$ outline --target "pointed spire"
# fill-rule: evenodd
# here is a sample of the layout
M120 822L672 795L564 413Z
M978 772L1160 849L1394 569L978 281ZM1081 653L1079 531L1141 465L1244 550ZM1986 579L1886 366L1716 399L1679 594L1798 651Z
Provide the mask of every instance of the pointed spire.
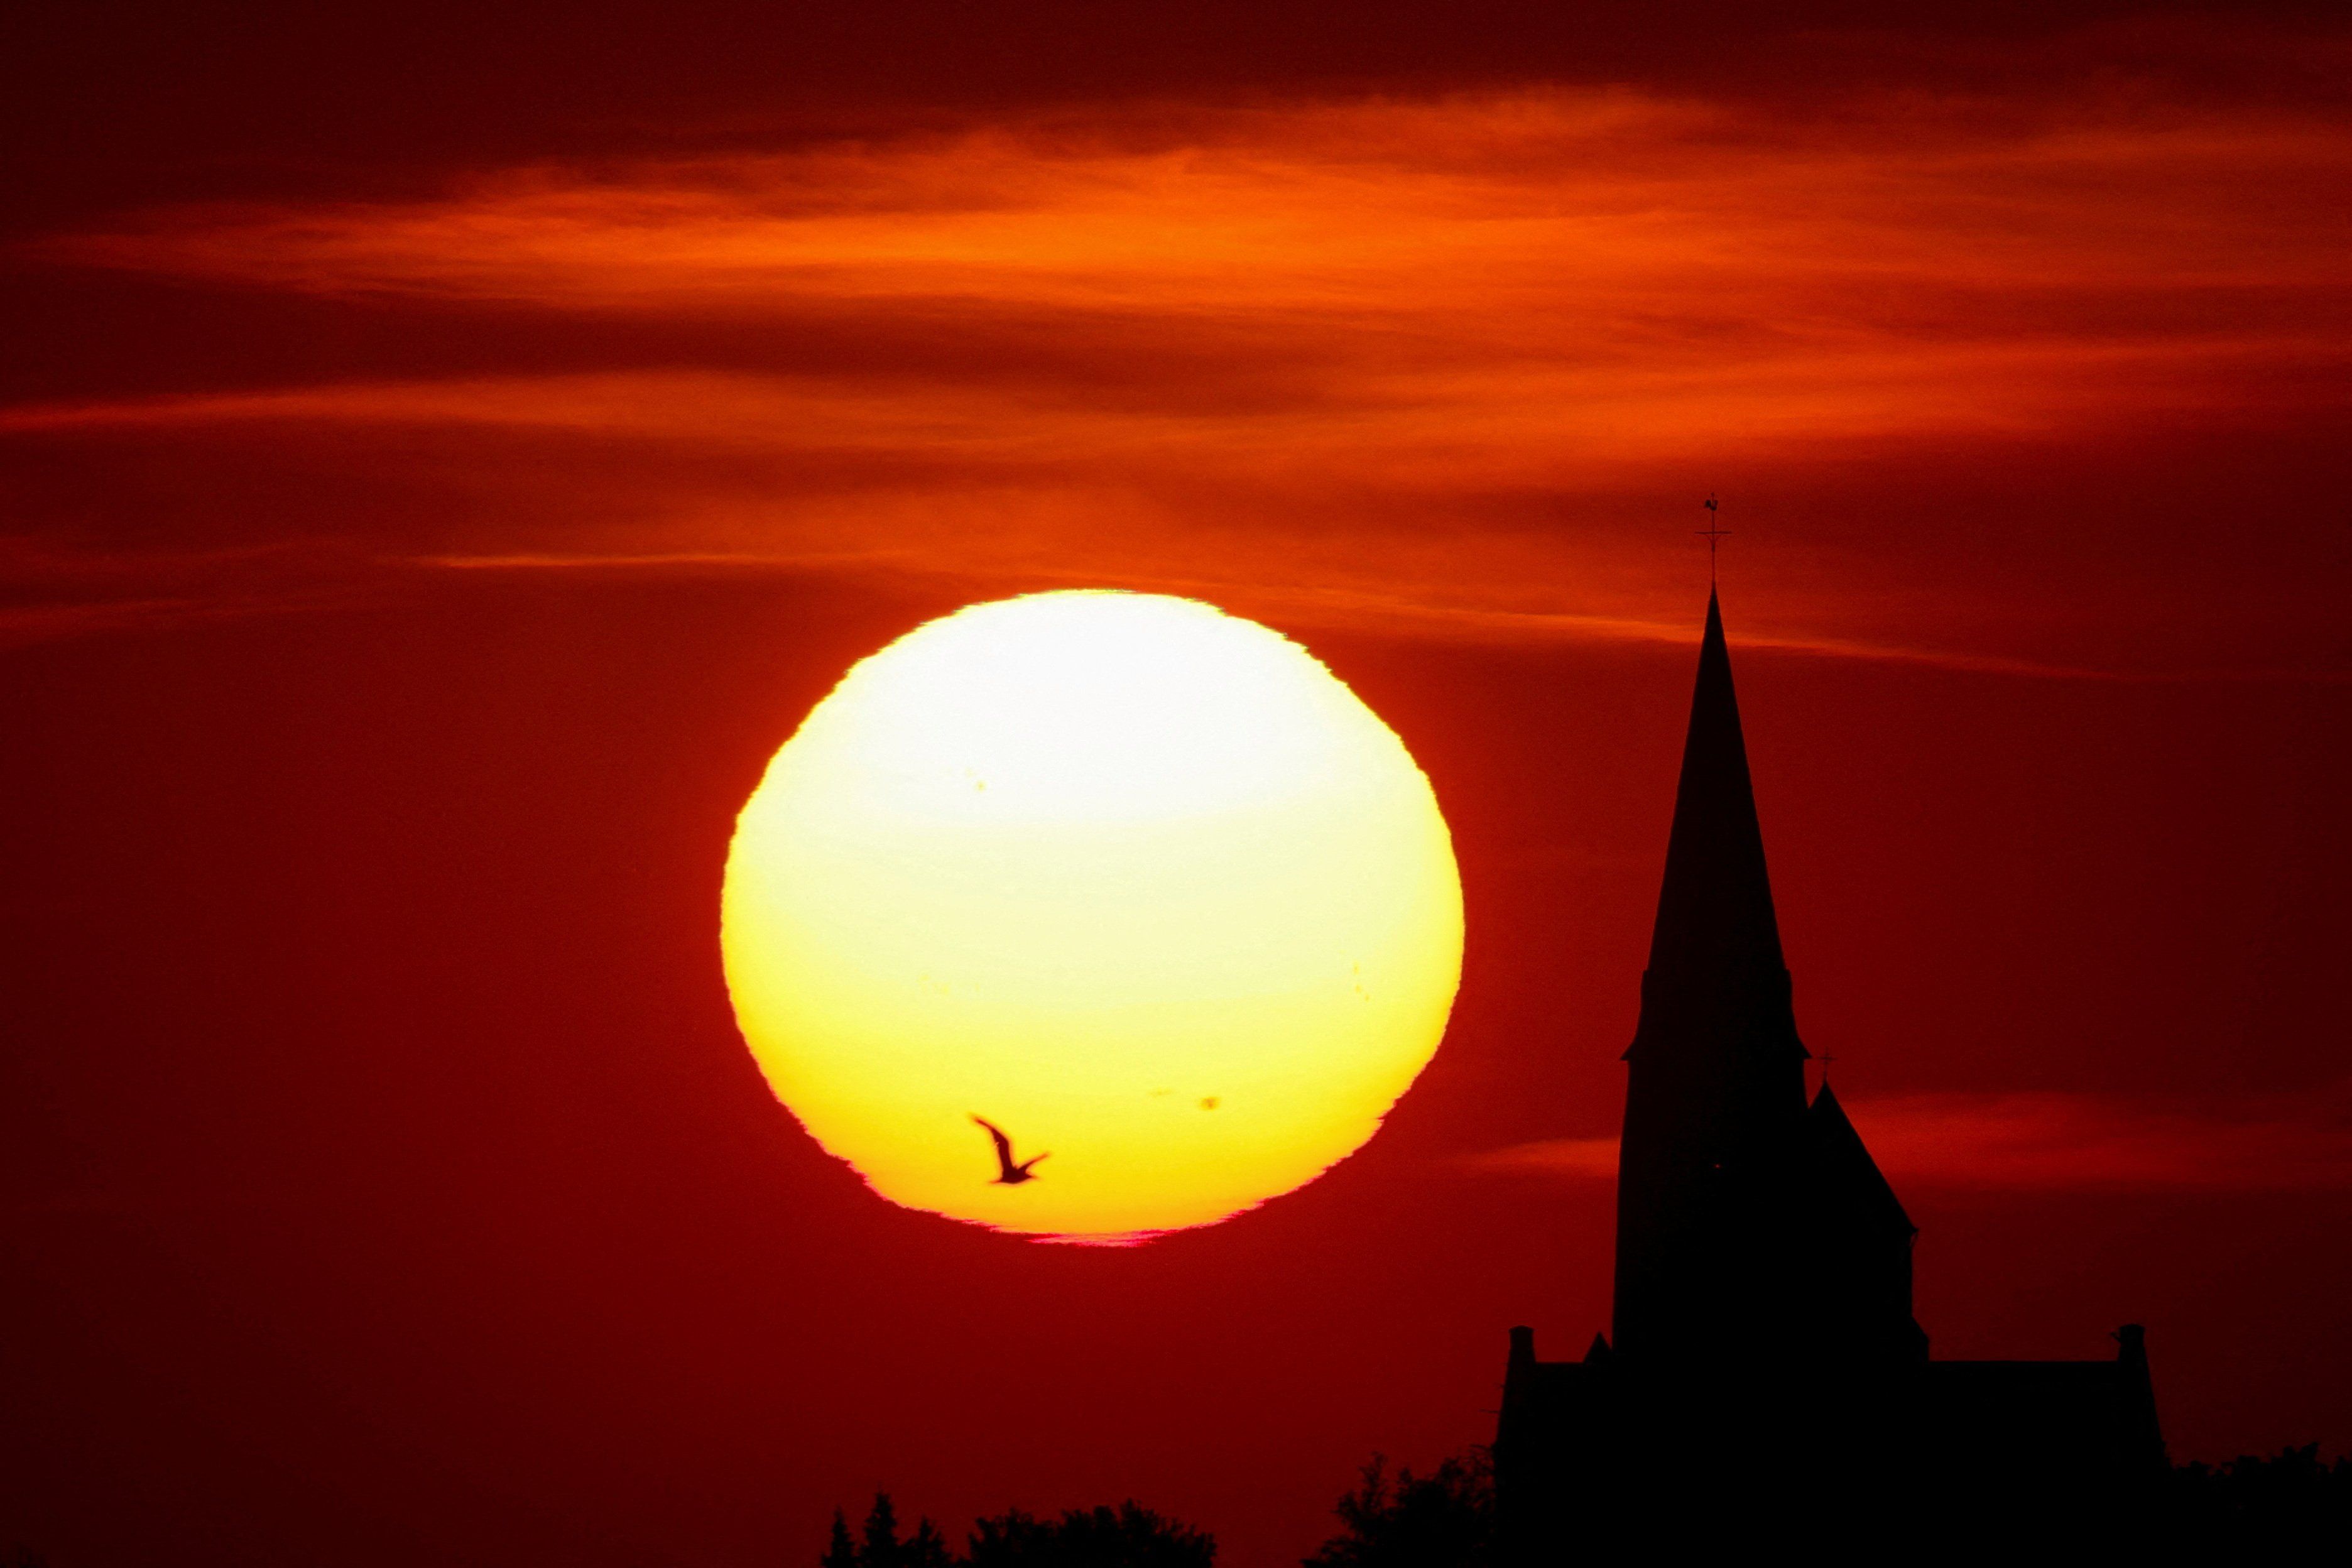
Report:
M1624 1056L1630 1066L1620 1164L1614 1349L1633 1362L1665 1355L1723 1355L1786 1321L1790 1306L1758 1251L1772 1228L1757 1208L1780 1188L1806 1110L1803 1059L1773 909L1719 608L1711 594L1652 949L1634 1037Z
M1649 966L1658 977L1778 972L1784 966L1719 606L1711 592Z

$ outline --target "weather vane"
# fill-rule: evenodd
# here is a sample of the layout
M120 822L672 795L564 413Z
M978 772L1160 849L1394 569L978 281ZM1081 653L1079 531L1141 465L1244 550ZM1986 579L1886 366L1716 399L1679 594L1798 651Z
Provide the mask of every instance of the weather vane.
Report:
M1715 585L1717 552L1721 539L1729 536L1729 531L1720 528L1718 499L1712 491L1703 504L1710 515L1707 528L1696 531L1699 537L1708 538L1710 550L1710 586Z

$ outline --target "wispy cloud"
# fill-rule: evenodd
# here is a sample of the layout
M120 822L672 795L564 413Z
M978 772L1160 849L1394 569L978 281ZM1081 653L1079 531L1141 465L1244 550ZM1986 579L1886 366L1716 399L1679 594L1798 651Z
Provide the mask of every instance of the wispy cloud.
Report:
M1496 305L1647 300L1698 279L1732 289L1716 314L1736 321L1740 303L1810 286L1826 307L1831 287L1866 279L2000 289L2335 286L2340 279L2326 233L2291 233L2275 208L2347 165L2343 132L2327 123L2221 121L2141 110L1995 113L1976 102L1856 104L1848 119L1779 127L1748 110L1634 93L1550 92L1412 101L1393 100L1008 126L791 153L644 163L587 173L544 167L497 177L441 201L166 218L146 228L52 241L46 249L89 262L309 290L487 298L584 310L773 315L807 298L957 299L1221 315L1272 309L1393 314L1465 306L1495 341L1527 324L1496 317ZM1902 300L1847 301L1836 315L1899 317Z
M1473 643L1652 643L1683 648L1692 644L1693 629L1686 620L1486 609L1449 601L1440 593L1417 595L1410 582L1381 593L1202 574L1032 565L993 585L1013 593L1059 585L1114 587L1195 597L1295 627L1340 627ZM735 552L453 553L413 558L413 565L467 572L652 574L708 572L875 574L972 581L970 569L947 567L913 551L783 554ZM2130 679L2104 669L1889 644L1769 634L1742 637L1743 647L1832 658L1913 664L1991 674L2073 680Z
M346 603L365 591L359 580L377 574L379 564L346 550L299 544L212 550L57 548L48 542L21 534L0 533L0 648L106 632L146 630Z
M1847 1109L1887 1177L1899 1186L1931 1190L2157 1193L2352 1190L2352 1092L2340 1089L2307 1098L2197 1105L2081 1093L1931 1094L1850 1101ZM1614 1180L1618 1162L1615 1138L1589 1138L1528 1143L1472 1157L1471 1167L1490 1173L1539 1174L1579 1180Z
M436 202L164 216L144 228L54 239L46 253L77 262L310 293L488 301L579 313L791 322L845 310L916 317L933 334L1042 325L1139 363L1117 396L1118 367L1053 364L1030 386L1033 355L962 367L856 364L846 418L1018 419L1060 401L1095 444L1186 436L1167 414L1222 380L1203 416L1219 447L1328 443L1396 465L1470 458L1488 479L1687 449L1942 429L2032 428L2208 399L2237 372L2286 359L2341 363L2346 345L2311 329L2310 300L2341 294L2344 221L2317 194L2352 176L2352 138L2326 124L2117 116L1988 121L1981 105L1877 105L1836 126L1777 127L1745 111L1623 93L1558 92L1018 126L776 155L512 173ZM517 386L490 397L343 388L318 402L217 401L124 407L122 418L352 416L372 401L389 417L519 417ZM747 391L714 379L700 396L641 408L631 422L659 435L707 416L715 439L737 439ZM561 377L544 384L545 418L571 423L591 390ZM814 384L758 394L789 411L843 390Z
M1641 636L1686 618L1685 582L1652 545L1657 500L1727 469L1756 478L1927 458L1962 468L1982 443L2029 441L2079 451L2116 433L2183 418L2292 419L2328 403L2352 357L2343 268L2352 134L2322 121L2105 106L1877 100L1802 122L1638 91L1563 90L1221 109L1126 110L773 153L507 171L430 201L171 213L38 246L51 260L414 310L501 310L638 334L620 363L86 400L0 408L0 437L17 443L262 444L390 485L436 484L470 499L412 553L511 559L920 560L938 570L1144 584L1231 575L1251 591L1455 636ZM1853 583L1800 566L1748 628L1753 637L1827 652L2043 673L2095 668L2057 651L1973 645L1921 619L1960 584L1907 593L1908 635L1855 620Z

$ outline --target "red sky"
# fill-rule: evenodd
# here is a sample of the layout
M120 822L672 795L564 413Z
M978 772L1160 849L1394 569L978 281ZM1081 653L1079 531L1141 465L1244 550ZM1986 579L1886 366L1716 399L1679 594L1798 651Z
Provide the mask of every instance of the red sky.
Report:
M1740 10L1737 8L810 6L12 8L0 44L12 195L0 232L0 793L8 823L0 1372L10 1410L0 1530L67 1562L754 1563L815 1549L825 1512L882 1484L957 1529L976 1510L1139 1498L1213 1529L1236 1565L1294 1559L1366 1456L1423 1463L1485 1435L1511 1322L1570 1354L1606 1319L1610 1150L1705 586L1697 500L1723 496L1725 601L1802 1026L1922 1226L1920 1312L1940 1354L2097 1355L2116 1322L2146 1321L2176 1456L2352 1438L2352 1055L2339 999L2352 840L2340 809L2352 700L2347 510L2352 39L2324 8L2149 13L2121 7ZM767 1096L733 1032L716 963L716 892L730 819L772 749L853 658L961 602L1073 584L1191 592L1299 637L1392 722L1433 777L1465 868L1470 952L1449 1041L1379 1139L1314 1187L1221 1227L1118 1254L1026 1247L888 1208L819 1152Z

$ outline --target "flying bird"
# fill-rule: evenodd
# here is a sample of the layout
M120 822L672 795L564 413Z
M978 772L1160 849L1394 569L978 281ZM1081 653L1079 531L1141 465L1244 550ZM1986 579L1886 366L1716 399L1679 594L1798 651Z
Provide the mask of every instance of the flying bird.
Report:
M1017 1185L1035 1179L1031 1167L1049 1155L1050 1152L1043 1152L1017 1164L1013 1162L1012 1142L1004 1132L976 1113L971 1119L987 1131L994 1145L1001 1173L992 1179L995 1184Z

